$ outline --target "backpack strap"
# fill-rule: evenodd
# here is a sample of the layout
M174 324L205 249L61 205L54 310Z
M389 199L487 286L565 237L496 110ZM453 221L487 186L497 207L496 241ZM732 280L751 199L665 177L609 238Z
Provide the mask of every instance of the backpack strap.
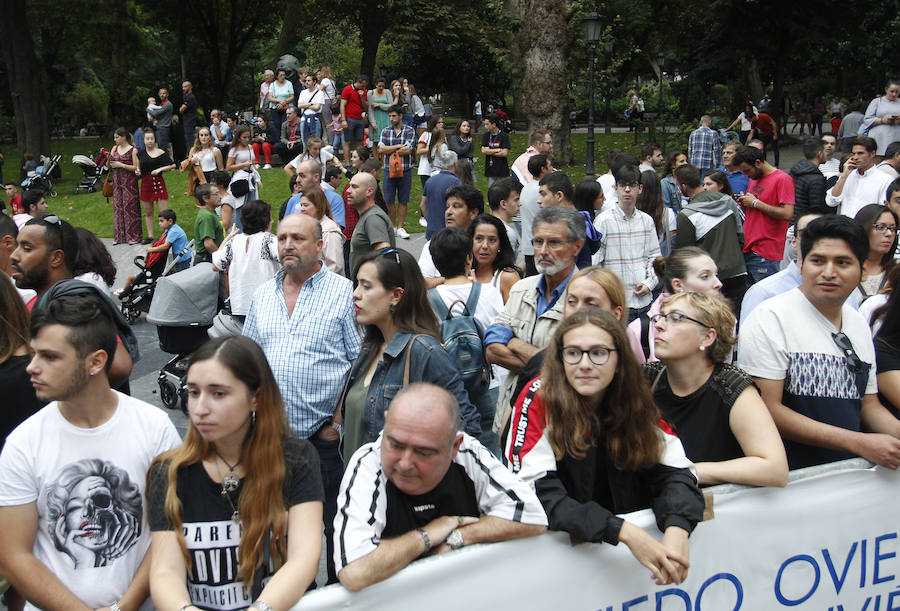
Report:
M649 338L650 322L649 317L642 313L639 318L641 327L640 341L645 360L649 360L650 356L650 347Z
M480 296L481 288L481 283L477 281L474 281L468 298L465 304L467 310L470 316L473 316Z
M447 318L449 314L449 311L436 287L427 291L428 298L438 315L439 320Z

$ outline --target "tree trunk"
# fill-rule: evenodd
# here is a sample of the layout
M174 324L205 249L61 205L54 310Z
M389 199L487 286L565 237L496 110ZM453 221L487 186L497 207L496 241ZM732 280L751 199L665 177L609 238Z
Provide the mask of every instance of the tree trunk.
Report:
M0 0L0 14L4 15L0 22L0 35L2 35L2 49L7 71L16 124L17 142L20 154L31 153L37 158L40 154L50 155L49 123L43 99L45 91L42 87L39 67L27 18L25 0Z
M115 27L109 33L110 39L108 64L109 76L108 81L109 85L110 129L114 130L121 125L132 125L135 119L144 115L143 110L137 112L129 102L130 95L134 90L129 75L129 69L132 64L132 59L125 54L114 50L127 48L132 41L131 37L133 33L130 28L122 27ZM115 22L123 24L133 22L129 19L127 4L124 2L112 3L111 11L115 16ZM157 92L152 92L155 97Z
M374 71L379 43L386 28L388 14L387 3L380 0L376 1L368 0L359 14L360 18L360 33L362 53L360 68L360 73L370 77L369 85L373 85L375 76ZM354 80L357 75L352 75Z
M747 78L750 95L754 105L758 103L758 101L762 99L764 93L760 76L758 64L756 58L751 56L748 60L747 67Z
M521 19L521 26L519 30L519 45L524 69L521 84L521 105L528 122L529 132L537 128L549 129L555 142L551 158L555 164L565 165L571 162L573 156L569 128L569 98L566 81L567 65L570 43L567 29L573 10L570 0L550 3L539 0L519 0L517 9Z
M276 45L274 56L272 59L276 60L283 55L288 54L295 54L295 48L300 41L301 33L305 19L309 17L308 12L305 10L304 3L300 3L293 0L286 0L284 8L282 12L283 17L283 21Z

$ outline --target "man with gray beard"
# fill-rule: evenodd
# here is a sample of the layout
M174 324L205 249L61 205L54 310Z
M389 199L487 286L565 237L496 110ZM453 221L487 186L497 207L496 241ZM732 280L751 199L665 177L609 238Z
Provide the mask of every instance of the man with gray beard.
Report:
M512 391L515 387L520 373L531 358L548 344L557 323L562 318L564 306L563 296L569 281L576 269L575 260L585 241L585 222L576 210L558 206L552 206L541 209L536 215L533 226L534 260L538 275L527 277L513 285L503 311L486 331L484 338L487 360L510 371L499 393L493 430L499 433L508 417Z

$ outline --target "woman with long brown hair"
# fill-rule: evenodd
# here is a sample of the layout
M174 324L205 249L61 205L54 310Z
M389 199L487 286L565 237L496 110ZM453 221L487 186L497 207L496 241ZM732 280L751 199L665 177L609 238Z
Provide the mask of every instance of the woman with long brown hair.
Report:
M587 307L560 321L546 350L541 376L526 386L516 402L503 457L513 471L527 481L532 481L546 512L551 530L568 532L573 539L591 542L625 543L639 562L650 570L657 584L681 583L686 577L689 564L688 535L702 518L704 502L697 486L697 476L677 437L665 429L620 321L607 312ZM637 526L616 516L652 506L659 529L664 532L661 543Z
M111 148L109 166L112 173L113 195L114 245L126 243L133 245L139 243L142 235L141 224L141 213L138 186L138 179L134 171L138 167L137 150L133 144L131 135L124 127L118 127L113 134L115 145Z
M317 452L308 441L296 438L286 426L282 397L262 350L248 337L230 336L209 341L193 354L187 376L189 425L183 446L157 457L148 474L148 513L152 536L150 583L154 605L160 609L200 609L224 592L234 597L233 607L261 610L292 608L315 578L321 551L323 489ZM212 570L201 563L214 563L222 572Z
M0 331L0 388L3 388L5 406L0 412L0 449L10 432L40 408L43 403L37 399L26 368L31 360L29 342L29 314L22 299L11 280L4 272L0 270ZM7 216L8 223L13 223Z

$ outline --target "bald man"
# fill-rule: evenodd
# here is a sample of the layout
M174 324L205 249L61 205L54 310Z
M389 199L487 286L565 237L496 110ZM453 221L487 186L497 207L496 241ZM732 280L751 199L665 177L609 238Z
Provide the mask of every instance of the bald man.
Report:
M377 186L375 178L367 172L360 172L351 179L348 188L348 201L357 211L360 218L353 232L350 243L350 275L355 270L360 257L367 253L389 247L396 247L396 239L394 229L389 217L375 202L375 193Z
M323 517L326 537L329 545L343 464L339 450L340 428L335 422L335 406L339 405L343 381L349 372L351 362L359 353L361 341L355 318L351 284L349 280L328 270L321 260L322 230L318 220L303 214L291 214L277 225L278 253L282 268L254 293L243 327L243 334L256 342L265 354L281 392L289 424L299 437L309 440L319 453L325 494ZM328 576L329 584L337 580L332 569Z
M194 144L197 119L197 112L198 102L193 92L192 83L189 81L182 82L183 102L179 109L180 114L185 136L186 147L190 148Z
M397 395L386 414L384 430L378 440L364 445L354 453L346 469L338 499L339 511L335 520L334 562L341 582L350 590L356 591L388 578L415 560L430 553L441 553L477 543L502 541L537 535L545 531L547 523L544 511L533 490L510 472L477 440L460 431L460 409L453 395L439 387L424 382L408 386Z

